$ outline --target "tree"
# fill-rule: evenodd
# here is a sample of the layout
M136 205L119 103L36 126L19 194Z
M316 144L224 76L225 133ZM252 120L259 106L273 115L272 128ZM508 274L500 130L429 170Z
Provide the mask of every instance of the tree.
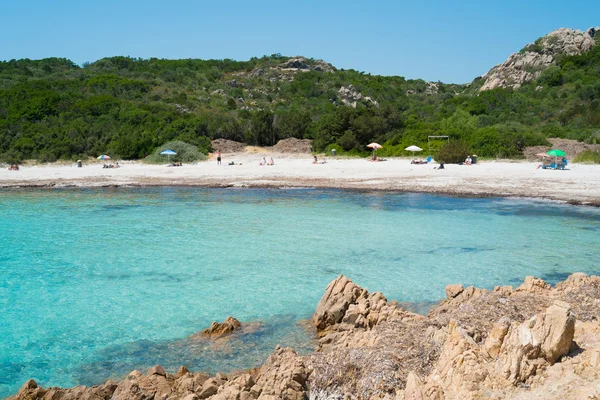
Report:
M271 146L276 144L275 130L273 128L274 114L267 110L260 110L252 114L250 122L250 129L251 137L256 145L263 146Z

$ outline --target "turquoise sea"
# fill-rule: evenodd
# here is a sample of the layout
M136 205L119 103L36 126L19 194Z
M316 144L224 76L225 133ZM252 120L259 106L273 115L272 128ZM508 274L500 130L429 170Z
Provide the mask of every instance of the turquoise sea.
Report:
M577 271L600 274L600 210L538 201L493 198L473 199L419 194L330 190L291 189L111 188L14 191L0 191L0 399L14 393L30 377L45 385L94 384L160 363L172 372L180 365L211 372L236 370L261 364L278 342L304 350L311 346L311 336L297 321L310 318L327 284L339 274L345 274L359 285L420 309L444 297L444 287L452 282L488 288L498 285L517 285L529 274L554 283ZM251 333L236 336L226 346L213 346L192 340L188 336L228 316L260 324Z

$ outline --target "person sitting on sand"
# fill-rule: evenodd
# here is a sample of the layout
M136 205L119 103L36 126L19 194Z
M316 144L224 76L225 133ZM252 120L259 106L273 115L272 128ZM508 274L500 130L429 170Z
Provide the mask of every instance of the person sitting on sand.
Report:
M266 164L268 165L272 165L270 166L274 165L274 161L272 157L271 157L268 163Z
M470 155L468 156L467 157L465 161L465 165L471 165L472 163L472 159Z
M439 169L437 170L445 169L443 161L442 163L441 161L438 167L434 167L434 169Z
M319 163L318 160L317 156L315 154L314 159L312 163L314 164L318 164Z
M259 165L262 166L267 165L266 159L264 156L263 158Z

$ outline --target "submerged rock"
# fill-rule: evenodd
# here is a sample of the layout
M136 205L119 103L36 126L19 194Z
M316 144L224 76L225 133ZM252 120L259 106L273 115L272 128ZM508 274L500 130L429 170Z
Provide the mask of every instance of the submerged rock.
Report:
M218 338L231 333L235 331L241 327L241 323L236 319L230 316L229 315L223 323L213 322L210 327L206 329L201 332L205 337Z

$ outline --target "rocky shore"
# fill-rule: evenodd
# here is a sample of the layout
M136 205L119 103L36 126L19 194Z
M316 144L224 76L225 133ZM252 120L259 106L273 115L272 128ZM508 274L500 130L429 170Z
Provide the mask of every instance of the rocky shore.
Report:
M369 293L342 275L329 284L311 320L318 333L318 346L312 354L301 356L292 350L278 347L262 367L248 371L212 376L199 372L193 373L182 366L175 374L169 374L159 364L145 373L133 371L120 382L109 381L100 386L65 389L40 387L34 380L27 381L12 399L85 400L202 399L224 400L275 399L394 399L400 400L501 399L600 399L600 277L576 273L554 287L539 279L528 276L520 287L501 286L490 291L456 284L446 287L447 298L426 316L412 313L387 300L381 293ZM215 324L203 335L219 337L239 328L240 324L232 318L221 324Z

